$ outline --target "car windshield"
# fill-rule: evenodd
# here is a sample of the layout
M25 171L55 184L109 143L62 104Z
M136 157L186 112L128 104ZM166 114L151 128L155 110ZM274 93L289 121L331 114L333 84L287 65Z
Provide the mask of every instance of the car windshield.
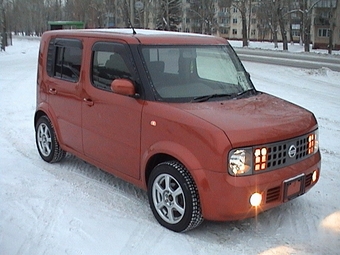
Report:
M241 95L249 95L248 91L255 91L250 79L239 60L230 46L226 45L213 46L209 45L207 46L144 46L142 49L143 56L147 67L150 79L157 95L158 100L178 102L201 102L209 100L223 100L233 98L237 98Z

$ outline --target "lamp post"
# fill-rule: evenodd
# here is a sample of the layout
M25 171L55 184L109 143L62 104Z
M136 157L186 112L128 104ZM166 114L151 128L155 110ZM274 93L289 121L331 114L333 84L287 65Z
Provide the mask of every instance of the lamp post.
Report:
M134 28L134 21L135 17L134 8L134 0L130 0L130 23Z

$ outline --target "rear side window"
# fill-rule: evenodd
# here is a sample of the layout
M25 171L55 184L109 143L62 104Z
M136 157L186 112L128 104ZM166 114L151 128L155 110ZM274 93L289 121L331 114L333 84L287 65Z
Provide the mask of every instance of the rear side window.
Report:
M49 76L73 82L78 82L80 74L82 58L82 44L80 40L74 39L61 39L57 38L50 41L47 59L47 72Z

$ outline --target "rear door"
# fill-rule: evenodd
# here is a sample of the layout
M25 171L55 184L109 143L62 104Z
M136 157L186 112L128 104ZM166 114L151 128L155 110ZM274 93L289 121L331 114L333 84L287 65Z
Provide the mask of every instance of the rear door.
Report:
M85 155L117 171L119 171L134 178L139 179L140 145L140 132L141 118L143 102L134 98L113 93L110 88L111 83L114 79L121 78L131 79L136 84L137 76L131 54L128 47L124 44L111 42L97 42L92 46L91 68L90 81L85 86L85 94L82 105L83 146Z
M81 112L81 101L82 101L80 85L80 74L82 59L82 52L83 46L81 41L76 39L54 38L49 42L49 46L47 60L47 72L49 77L47 77L48 91L48 100L50 111L54 115L53 118L57 121L57 125L59 130L58 134L60 135L59 139L61 143L76 151L82 152Z

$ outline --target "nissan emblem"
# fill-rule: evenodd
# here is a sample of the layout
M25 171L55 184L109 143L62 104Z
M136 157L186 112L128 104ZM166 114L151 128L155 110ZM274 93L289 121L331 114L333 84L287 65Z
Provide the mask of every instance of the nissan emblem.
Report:
M296 148L294 145L291 145L288 150L288 154L290 158L292 158L296 156L297 149Z

